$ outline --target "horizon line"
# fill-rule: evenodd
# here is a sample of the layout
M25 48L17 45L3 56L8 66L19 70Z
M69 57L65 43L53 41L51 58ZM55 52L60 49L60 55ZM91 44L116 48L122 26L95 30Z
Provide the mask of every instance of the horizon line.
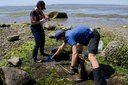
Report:
M102 5L109 6L113 6L111 5L116 6L128 6L128 5L118 4L79 4L73 3L70 3L66 4L46 4L46 6L55 5L97 5L101 6L99 5L104 6ZM36 6L34 5L1 5L0 7L9 6Z

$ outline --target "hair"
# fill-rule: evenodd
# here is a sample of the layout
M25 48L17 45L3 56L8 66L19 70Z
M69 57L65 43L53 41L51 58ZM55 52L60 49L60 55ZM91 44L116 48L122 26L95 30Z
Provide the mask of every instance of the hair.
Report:
M36 6L37 8L42 7L40 8L45 9L45 2L41 0L37 2Z

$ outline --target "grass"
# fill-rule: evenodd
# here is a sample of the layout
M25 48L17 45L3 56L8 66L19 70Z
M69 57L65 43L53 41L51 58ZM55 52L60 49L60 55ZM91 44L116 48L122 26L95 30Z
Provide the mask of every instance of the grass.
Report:
M56 70L55 68L51 68L50 71L52 73L48 74L50 75L44 78L38 79L37 82L38 82L37 85L72 85L68 82L64 82L66 81L66 78L62 77L64 78L60 77L60 76Z
M17 48L15 48L8 52L7 53L5 57L5 59L1 60L0 61L0 67L7 66L8 66L8 65L7 59L9 59L13 57L18 57L22 60L22 64L24 64L19 67L18 68L27 72L32 78L32 69L30 65L31 64L35 63L30 60L32 55L30 54L32 54L32 50L34 45L34 41L29 41L25 43L24 44ZM37 80L36 79L37 83L36 85L71 85L65 82L65 78L63 77L62 79L55 69L51 69L50 74L44 78L42 78ZM46 47L49 46L57 45L57 42L56 44L55 39L49 39L47 36L46 39L46 45L45 45Z
M10 51L5 55L7 59L11 58L12 57L20 57L20 59L25 59L26 58L28 53L31 52L33 47L34 43L33 41L29 41L19 47L17 48L15 48Z
M105 48L109 42L113 40L113 37L108 34L110 33L104 32L100 32L101 38L101 39L103 42L103 48Z

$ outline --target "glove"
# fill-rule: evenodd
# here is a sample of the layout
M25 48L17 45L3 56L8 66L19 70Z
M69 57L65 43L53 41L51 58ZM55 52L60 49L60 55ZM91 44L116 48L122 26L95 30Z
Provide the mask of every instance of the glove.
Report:
M52 55L51 59L54 59L55 55Z

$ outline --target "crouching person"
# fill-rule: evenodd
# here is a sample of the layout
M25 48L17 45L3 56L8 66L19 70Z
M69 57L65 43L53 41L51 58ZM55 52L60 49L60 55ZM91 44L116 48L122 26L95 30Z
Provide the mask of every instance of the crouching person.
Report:
M96 55L98 51L98 46L100 38L100 35L97 30L88 28L89 27L83 26L81 27L77 27L70 30L65 31L61 30L57 30L55 34L56 40L56 41L61 40L63 41L62 45L60 46L59 47L55 54L51 57L53 58L60 53L61 53L67 43L68 44L72 47L72 57L70 70L70 74L73 75L78 72L78 66L77 61L79 54L78 50L77 49L77 43L81 44L85 46L88 46L88 59L91 63L93 69L94 81L94 85L106 85L105 82L102 81L102 77L100 75L100 71L99 64L96 58Z

